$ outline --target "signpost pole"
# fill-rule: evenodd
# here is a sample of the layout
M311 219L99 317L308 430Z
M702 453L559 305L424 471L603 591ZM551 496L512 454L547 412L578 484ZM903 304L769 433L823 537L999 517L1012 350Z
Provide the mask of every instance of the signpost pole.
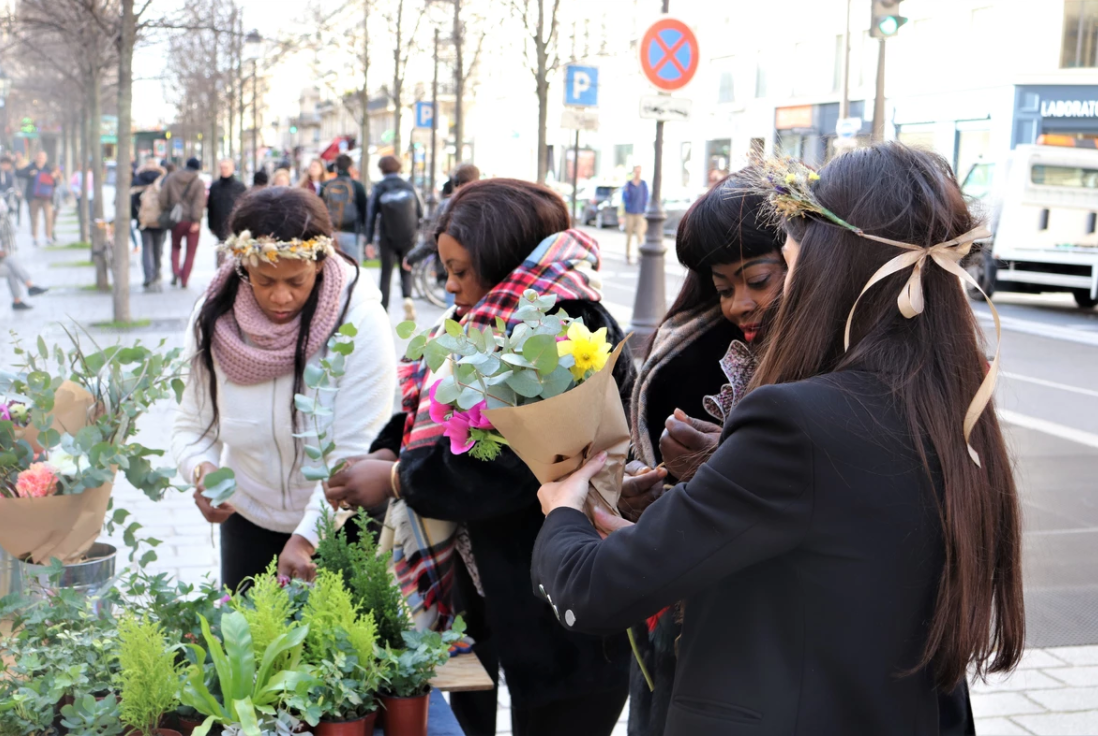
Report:
M664 134L664 121L657 120L654 146L654 162L650 195L646 213L647 229L645 242L640 246L640 269L630 330L637 345L643 344L655 331L666 312L665 275L665 247L663 243L663 228L666 217L661 200L663 146ZM662 0L662 14L669 14L669 0Z
M573 152L572 192L571 205L572 203L572 219L573 227L577 225L577 199L578 177L578 165L579 139L580 131L578 126L575 133Z

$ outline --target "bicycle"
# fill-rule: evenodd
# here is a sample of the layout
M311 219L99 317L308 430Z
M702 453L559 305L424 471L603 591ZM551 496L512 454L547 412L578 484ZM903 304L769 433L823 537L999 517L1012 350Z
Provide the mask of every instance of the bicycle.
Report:
M418 261L412 266L413 286L418 297L426 300L431 304L437 307L443 308L447 306L447 294L445 286L447 277L447 273L436 254L430 254L422 260Z

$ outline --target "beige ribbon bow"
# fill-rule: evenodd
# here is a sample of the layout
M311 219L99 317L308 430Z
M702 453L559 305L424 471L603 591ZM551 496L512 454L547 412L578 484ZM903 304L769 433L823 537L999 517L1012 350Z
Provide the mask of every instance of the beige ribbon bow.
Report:
M860 293L849 313L844 334L844 349L849 350L851 325L856 308L862 296L877 283L895 273L915 267L896 300L903 317L910 319L922 313L925 307L922 284L922 277L928 257L945 270L955 275L963 282L975 287L983 296L990 309L996 328L996 353L988 371L966 412L963 425L964 437L970 456L977 465L981 465L979 456L971 446L970 439L973 428L990 401L996 385L1000 355L1001 327L999 315L993 303L976 280L959 263L971 252L973 242L992 236L982 225L952 240L927 247L914 245L856 231L862 237L908 251L890 260L873 274Z

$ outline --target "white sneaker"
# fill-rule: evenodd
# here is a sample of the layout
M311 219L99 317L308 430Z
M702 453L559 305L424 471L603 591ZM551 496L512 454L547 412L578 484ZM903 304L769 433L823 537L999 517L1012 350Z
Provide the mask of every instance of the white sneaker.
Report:
M415 321L416 317L416 310L414 302L411 298L404 298L403 302L404 316L405 321Z

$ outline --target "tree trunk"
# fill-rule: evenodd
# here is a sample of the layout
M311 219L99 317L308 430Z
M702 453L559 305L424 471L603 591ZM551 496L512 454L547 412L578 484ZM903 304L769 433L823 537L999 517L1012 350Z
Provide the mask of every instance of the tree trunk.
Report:
M394 72L392 96L394 107L394 128L393 151L399 161L402 157L401 121L402 87L403 76L401 67L402 35L404 0L399 0L396 21L396 34L394 50Z
M463 159L464 128L463 105L464 81L463 58L463 30L461 20L461 14L462 0L454 0L454 12L452 38L455 52L454 77L454 92L455 96L454 113L454 123L456 162L460 163Z
M244 90L245 84L244 80L243 51L242 45L243 31L243 15L241 14L238 21L235 44L237 64L236 72L239 120L239 145L241 178L245 179L246 166L245 115Z
M80 174L80 189L74 193L77 198L77 207L80 232L80 241L90 245L91 239L89 221L89 210L85 179L89 167L88 162L89 118L86 103L81 107L79 127L74 133L78 145L76 169Z
M104 173L101 138L101 108L100 69L93 69L89 77L90 110L89 131L89 143L91 155L92 197L93 209L91 221L92 249L96 273L96 287L104 292L110 288L108 273L106 248L110 247L107 241L102 188ZM97 49L92 51L92 58L99 58Z
M537 183L545 184L548 172L547 115L548 117L548 84L546 71L543 65L539 67L537 82L538 110L538 134L537 153L538 157L537 168Z
M364 11L363 22L363 62L361 123L360 138L360 180L369 193L371 186L369 171L370 157L369 153L370 139L369 94L369 88L368 84L370 59L369 54L369 22L370 0L363 0Z
M118 98L118 147L116 181L114 248L113 255L113 309L114 321L121 324L131 322L129 276L129 240L131 216L131 201L129 192L131 184L131 168L129 164L132 150L131 125L132 85L133 81L132 64L136 31L136 23L134 15L134 0L121 0L121 27L119 57Z

